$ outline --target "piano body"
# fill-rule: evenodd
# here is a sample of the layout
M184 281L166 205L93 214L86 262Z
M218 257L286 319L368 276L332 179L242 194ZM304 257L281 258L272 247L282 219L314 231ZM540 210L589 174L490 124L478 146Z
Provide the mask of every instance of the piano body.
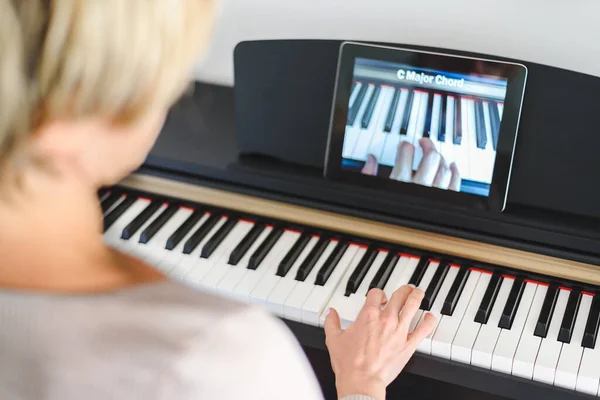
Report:
M154 149L142 168L119 185L100 191L107 244L141 257L174 279L221 296L261 305L287 323L306 349L324 350L323 311L330 305L339 311L344 324L352 323L369 289L376 286L389 293L401 284L414 283L427 293L416 322L428 310L441 315L435 333L425 341L407 367L406 373L468 388L498 398L590 399L597 397L600 384L600 233L599 136L594 133L600 123L596 103L600 90L598 44L580 40L598 32L595 23L570 22L564 16L579 12L580 5L545 4L547 21L539 22L539 31L529 25L509 23L535 20L540 4L508 2L481 11L473 0L459 0L454 8L465 12L425 13L446 3L433 0L415 3L339 1L323 2L310 1L294 6L272 0L260 0L251 6L233 0L224 3L211 52L198 69L198 76L213 83L197 83L194 95L181 100L174 108ZM524 63L530 69L506 212L497 214L412 199L399 193L383 193L324 180L322 173L338 49L342 38L468 54L482 54ZM409 97L438 104L440 119L445 106L446 125L458 121L473 128L458 139L453 133L441 138L433 118L416 119L410 131L392 122L390 134L428 135L458 151L467 143L482 151L494 151L494 120L501 118L502 104L490 99L451 99L438 92L416 92L410 88L391 88L366 80L356 85L358 139L370 144L378 133L364 112L377 86L388 103L372 107L387 118L394 106L408 115ZM472 31L451 30L444 17L481 30L479 38L471 37ZM377 21L395 21L389 7L398 9L398 24L384 30ZM268 37L324 40L238 41ZM308 30L297 13L319 28ZM326 371L321 383L331 385L331 375ZM391 385L388 397L402 398ZM509 7L519 7L522 13L513 17ZM577 39L581 45L567 47L566 42ZM235 58L235 77L228 72ZM588 2L587 6L600 12L600 6ZM418 16L431 18L425 27ZM580 18L598 14L588 10ZM235 20L239 29L227 29ZM356 162L364 161L357 151Z

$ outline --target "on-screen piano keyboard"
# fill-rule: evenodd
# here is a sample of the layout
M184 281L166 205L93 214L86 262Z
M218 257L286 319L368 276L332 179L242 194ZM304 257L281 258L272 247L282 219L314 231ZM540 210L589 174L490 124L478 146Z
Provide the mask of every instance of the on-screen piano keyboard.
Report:
M439 90L422 88L413 86L391 85L384 83L365 80L360 80L353 84L350 100L346 133L342 154L344 158L359 161L366 161L368 155L373 154L382 166L394 167L398 144L402 141L407 141L415 146L415 156L412 169L416 171L423 155L418 142L423 137L429 137L448 163L456 162L463 180L469 180L487 184L491 183L500 126L504 104L496 99L467 94L447 93Z
M600 292L595 285L598 281L587 265L518 251L503 251L495 246L480 244L477 252L467 241L377 224L367 233L368 222L337 217L341 231L322 229L324 215L277 203L230 194L228 202L210 189L195 189L201 193L189 195L179 188L164 196L159 190L177 187L158 178L132 177L121 186L100 193L105 226L104 239L108 245L141 258L170 276L197 288L244 302L261 304L279 317L309 325L322 326L326 309L332 306L338 311L345 327L354 320L370 288L379 287L389 296L399 286L412 283L426 293L421 309L411 324L412 330L428 310L439 317L435 332L417 349L421 353L597 396L600 385L600 344L597 339L600 320ZM400 246L394 240L412 244L421 241L422 250ZM204 198L208 206L190 202L191 198ZM568 273L579 282L557 278ZM297 223L304 216L309 224ZM471 260L462 251L480 260ZM556 271L556 276L542 275ZM141 196L135 189L143 189Z

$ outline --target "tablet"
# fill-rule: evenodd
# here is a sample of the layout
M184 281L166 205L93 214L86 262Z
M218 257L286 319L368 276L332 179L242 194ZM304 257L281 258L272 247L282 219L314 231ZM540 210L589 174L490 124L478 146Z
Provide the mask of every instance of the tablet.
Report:
M528 68L520 64L430 52L346 42L341 45L325 165L325 178L399 194L419 197L464 207L502 211L505 207Z

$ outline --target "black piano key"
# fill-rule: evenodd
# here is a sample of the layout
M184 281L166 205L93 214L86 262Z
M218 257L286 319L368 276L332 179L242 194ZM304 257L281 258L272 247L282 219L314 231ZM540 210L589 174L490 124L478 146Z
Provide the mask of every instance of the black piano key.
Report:
M407 134L408 127L414 98L414 91L408 90L408 96L402 119L403 119L400 129L400 134L405 135Z
M279 228L274 228L264 241L261 244L252 255L249 260L248 269L256 270L260 265L264 259L275 245L283 233L283 230Z
M315 281L315 285L323 286L327 281L334 270L337 266L346 251L349 246L348 243L340 240L319 271L318 271L316 280Z
M596 344L600 323L600 297L599 293L595 293L595 295L591 307L589 316L586 325L582 342L582 346L587 348L594 349Z
M546 338L558 297L559 293L559 288L557 284L552 284L548 289L547 293L545 297L543 305L534 331L534 335L542 338Z
M101 199L110 191L108 189L103 187L97 190L97 196L100 200Z
M129 196L118 204L116 207L105 216L103 221L104 225L104 232L106 232L121 216L129 207L137 201L137 197Z
M245 255L248 251L252 245L258 238L265 229L265 225L256 223L230 254L228 262L229 265L237 265L240 261Z
M204 245L201 251L200 257L206 259L210 257L237 224L239 221L234 218L229 218L215 233Z
M570 343L576 318L580 303L581 299L581 294L580 290L572 290L570 294L561 326L558 337L558 340L564 343Z
M213 228L218 222L221 218L221 216L215 215L213 214L206 220L201 225L192 236L188 239L184 245L183 254L190 254Z
M195 210L186 220L167 240L165 247L167 250L171 250L175 248L181 241L202 217L204 214L204 212Z
M295 280L300 281L304 281L308 276L313 269L315 265L322 255L325 250L328 246L330 242L328 238L321 237L303 261L299 267L296 275Z
M131 238L154 214L161 206L161 202L157 201L152 201L149 205L128 224L123 230L121 235L121 239L127 240Z
M488 105L489 110L490 122L492 132L493 145L495 151L497 147L500 125L500 118L496 102L489 102Z
M427 257L422 257L419 261L408 283L413 285L416 287L419 285L426 271L428 264L429 266L429 261Z
M383 290L400 257L396 252L390 251L384 260L378 271L369 286L369 290L374 288L378 288Z
M526 284L525 280L521 277L517 277L513 284L506 304L500 318L499 324L498 326L503 329L511 329L512 325L524 291Z
M175 205L169 205L145 230L141 233L139 243L145 244L153 238L158 231L162 228L179 209L179 206Z
M283 259L278 267L276 275L281 277L285 277L307 245L310 241L312 235L305 233L299 237Z
M433 109L434 93L429 93L428 96L428 103L426 113L425 124L423 133L423 137L427 138L430 137L432 115Z
M386 118L386 122L385 124L384 131L389 133L391 131L395 115L398 107L398 103L400 98L401 90L397 89L395 89L394 95L392 100L391 105Z
M459 96L456 96L455 101L455 115L454 134L453 143L459 146L462 142L462 125L461 104L461 100Z
M470 273L470 268L462 266L459 271L454 281L446 298L442 307L441 314L449 316L453 315L454 310L459 300L465 285L469 277Z
M381 86L377 85L374 90L370 100L364 113L361 122L361 128L365 129L368 128L374 112L381 90Z
M367 91L367 84L363 83L355 100L352 107L349 109L347 125L351 126L355 124L354 123L358 114L361 105L366 95Z
M440 118L440 122L439 126L440 126L438 134L438 141L443 142L445 142L446 136L446 126L447 100L447 96L442 94L441 97Z
M451 266L443 261L438 267L435 272L430 283L427 288L423 299L421 303L421 309L426 311L430 311L433 304L446 277L450 267Z
M491 278L481 303L476 314L475 321L482 324L487 324L491 311L496 299L501 285L502 279L501 275L494 273Z
M477 147L484 150L487 145L487 137L485 129L485 124L483 110L483 105L481 101L475 100L475 122Z
M377 256L378 252L377 248L373 247L369 247L363 256L350 277L346 287L345 296L349 296L354 293L355 293L358 288L362 282L367 272L371 266Z
M124 194L114 191L108 196L108 197L103 200L101 204L102 212L104 215L110 208L110 207L114 205L123 195Z

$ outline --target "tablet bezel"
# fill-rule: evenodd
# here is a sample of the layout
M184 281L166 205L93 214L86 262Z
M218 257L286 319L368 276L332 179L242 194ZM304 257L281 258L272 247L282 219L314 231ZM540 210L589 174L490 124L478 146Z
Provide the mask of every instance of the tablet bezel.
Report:
M423 198L461 207L491 210L501 212L505 208L524 93L527 75L527 67L522 64L449 54L351 42L343 42L340 48L329 134L327 145L324 174L327 179L375 189L382 189L389 193ZM462 73L473 73L476 62L481 70L476 73L493 75L507 79L508 83L498 141L494 171L488 197L472 194L445 190L383 178L374 177L342 169L342 151L348 111L348 105L354 74L355 58L361 58L405 64L420 68ZM501 68L501 73L491 68Z

